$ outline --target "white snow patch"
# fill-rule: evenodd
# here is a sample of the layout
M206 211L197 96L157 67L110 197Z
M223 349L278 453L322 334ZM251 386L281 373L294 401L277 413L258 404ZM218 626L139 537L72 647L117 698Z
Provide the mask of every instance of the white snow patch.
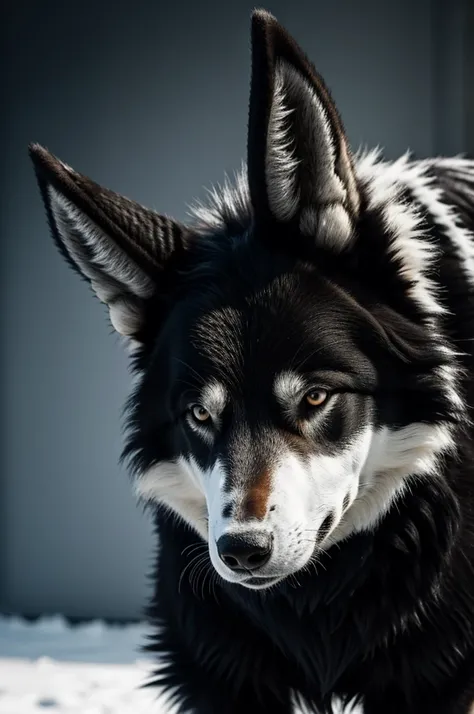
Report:
M166 704L166 696L157 688L141 689L157 666L155 661L139 653L149 629L145 623L123 626L110 626L98 621L78 626L69 626L62 617L47 617L32 623L17 618L0 618L0 714L174 714L175 708Z
M60 662L47 658L33 660L13 659L0 659L0 710L1 714L68 714L147 714L165 712L156 702L157 692L138 689L146 677L146 668L138 665L110 665L79 662Z

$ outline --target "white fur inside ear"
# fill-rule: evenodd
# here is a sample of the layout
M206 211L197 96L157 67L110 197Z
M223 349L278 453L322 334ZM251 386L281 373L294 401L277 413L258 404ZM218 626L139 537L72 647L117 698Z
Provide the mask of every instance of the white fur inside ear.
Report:
M119 333L125 336L132 336L141 326L141 301L151 296L154 290L153 282L113 240L87 216L54 188L49 185L48 190L50 201L50 206L59 236L69 256L83 275L89 280L94 291L101 301L109 305L111 323Z
M346 195L346 189L341 179L336 172L336 144L338 140L332 127L326 109L314 90L295 68L282 60L277 70L277 76L282 84L281 94L289 106L295 106L295 111L292 117L292 133L296 139L296 135L305 142L306 154L302 159L306 169L305 173L309 174L309 187L311 191L311 202L316 204L321 203L325 204L345 201Z
M300 230L328 247L341 250L350 239L352 232L351 220L345 206L346 200L358 203L354 199L355 182L349 160L346 162L347 186L337 172L336 157L338 146L340 155L349 155L345 139L331 123L327 109L314 88L287 62L280 60L276 68L274 88L267 135L266 172L267 192L270 209L278 220L286 221L292 219L300 210ZM300 155L296 157L296 147Z
M352 222L347 212L342 204L333 204L328 206L323 206L320 208L306 208L301 212L300 223L300 230L303 235L313 237L317 241L318 245L329 248L337 252L343 249L350 242L352 234Z
M116 296L117 287L139 297L146 298L152 295L154 287L153 282L114 241L87 216L54 188L49 186L50 207L61 239L70 256L87 279L95 281L96 289L103 291L99 298L106 302Z
M275 77L274 92L270 113L267 140L266 171L267 191L269 204L272 211L279 220L289 220L295 215L299 204L299 194L296 171L299 163L294 154L294 140L292 136L290 117L293 111L286 107L285 101L284 80L281 72L277 72Z
M109 305L109 311L111 323L116 331L123 336L130 337L136 334L140 329L142 325L142 313L137 304L132 300L124 298L122 299L119 298Z

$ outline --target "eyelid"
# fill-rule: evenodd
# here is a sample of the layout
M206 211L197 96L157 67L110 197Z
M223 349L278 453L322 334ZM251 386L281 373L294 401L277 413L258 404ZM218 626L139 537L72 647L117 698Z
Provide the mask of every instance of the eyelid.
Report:
M323 391L329 393L327 394L331 393L336 390L336 388L330 386L326 383L318 383L316 384L310 383L308 387L304 389L304 396L312 391Z

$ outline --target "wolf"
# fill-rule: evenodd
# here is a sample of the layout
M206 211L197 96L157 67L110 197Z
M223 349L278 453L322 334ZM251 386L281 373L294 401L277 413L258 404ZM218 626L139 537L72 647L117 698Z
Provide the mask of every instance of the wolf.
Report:
M148 617L153 634L148 649L158 657L154 683L163 687L181 714L290 714L296 705L321 714L331 714L336 700L361 706L365 714L468 714L474 702L474 217L474 161L460 156L415 159L409 154L388 162L379 150L353 152L329 89L301 48L270 13L256 9L251 20L251 73L247 159L241 171L212 192L207 204L195 203L191 220L185 224L151 210L92 181L37 144L29 145L51 232L62 254L108 308L111 324L129 346L136 380L129 402L125 451L135 492L152 514L158 545Z

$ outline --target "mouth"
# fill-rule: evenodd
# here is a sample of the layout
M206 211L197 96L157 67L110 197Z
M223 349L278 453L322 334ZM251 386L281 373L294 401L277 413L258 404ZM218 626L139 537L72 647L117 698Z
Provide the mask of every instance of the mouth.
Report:
M237 583L242 586L250 589L259 590L268 588L283 580L285 578L282 576L252 576Z

